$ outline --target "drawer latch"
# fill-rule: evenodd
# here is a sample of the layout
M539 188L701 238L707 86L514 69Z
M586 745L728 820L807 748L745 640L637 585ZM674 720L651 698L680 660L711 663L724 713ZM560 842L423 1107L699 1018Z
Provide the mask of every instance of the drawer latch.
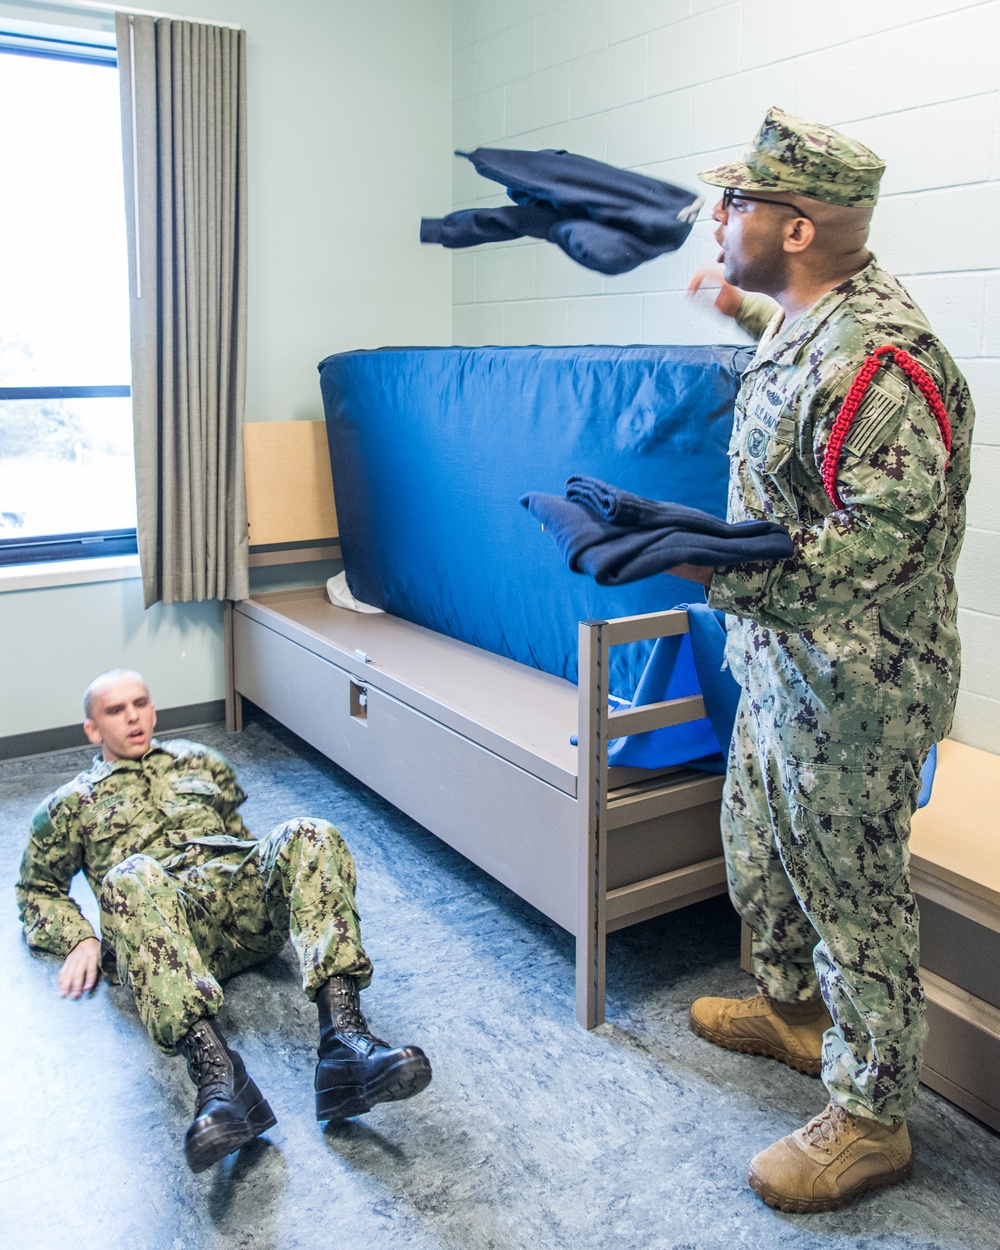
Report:
M367 722L368 704L368 687L351 679L350 684L350 714L352 719L363 722Z

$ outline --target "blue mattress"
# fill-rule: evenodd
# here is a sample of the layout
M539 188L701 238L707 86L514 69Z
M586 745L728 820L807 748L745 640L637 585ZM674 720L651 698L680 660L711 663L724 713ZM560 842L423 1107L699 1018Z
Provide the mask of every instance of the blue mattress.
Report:
M725 516L728 441L739 378L752 350L738 347L587 346L577 347L394 348L334 354L319 365L329 439L342 548L348 582L355 597L405 619L575 682L578 621L662 610L691 599L693 584L662 575L622 587L606 588L566 569L552 540L517 502L526 491L561 492L570 473L590 474L648 498L669 499ZM614 649L609 683L614 694L630 700L645 666L651 643Z

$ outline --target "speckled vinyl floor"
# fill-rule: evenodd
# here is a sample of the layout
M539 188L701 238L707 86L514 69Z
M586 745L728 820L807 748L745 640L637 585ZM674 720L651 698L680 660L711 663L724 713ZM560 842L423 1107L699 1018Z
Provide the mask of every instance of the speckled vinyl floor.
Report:
M435 1080L422 1096L324 1131L311 1117L316 1012L299 992L289 952L230 982L223 1023L278 1115L278 1126L254 1145L198 1177L188 1173L181 1152L194 1095L181 1060L162 1057L147 1039L125 990L102 983L90 1001L66 1002L56 996L57 961L32 957L21 940L11 889L29 816L39 800L86 764L88 752L68 752L0 764L0 950L4 969L0 1065L0 1245L6 1250L471 1250L738 1250L993 1250L1000 1247L1000 1136L925 1089L910 1120L916 1155L914 1177L900 1188L872 1193L847 1211L818 1216L776 1215L752 1195L742 1179L748 1157L821 1109L822 1085L771 1061L722 1052L697 1038L685 1027L688 1003L698 993L743 994L752 987L737 965L738 925L721 898L612 936L608 956L608 1024L588 1034L573 1022L573 939L271 721L260 720L236 737L214 727L197 735L232 757L251 796L244 811L257 834L292 815L326 815L340 827L357 857L364 938L378 971L362 1002L374 1030L394 1042L419 1042L433 1059ZM91 916L95 907L84 884L79 894Z

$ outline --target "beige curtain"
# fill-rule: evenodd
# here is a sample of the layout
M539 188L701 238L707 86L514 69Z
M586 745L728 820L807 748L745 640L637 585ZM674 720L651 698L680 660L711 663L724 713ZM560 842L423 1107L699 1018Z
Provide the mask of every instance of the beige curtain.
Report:
M247 218L245 32L220 27L120 13L116 15L131 295L131 354L138 510L138 542L146 604L209 599L242 599L248 595L247 526L242 445L246 360Z

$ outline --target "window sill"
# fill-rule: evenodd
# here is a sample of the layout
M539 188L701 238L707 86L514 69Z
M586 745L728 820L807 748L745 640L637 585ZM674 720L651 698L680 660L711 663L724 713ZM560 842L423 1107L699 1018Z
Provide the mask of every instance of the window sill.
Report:
M92 583L137 579L141 576L138 554L122 555L40 563L0 566L0 593Z

